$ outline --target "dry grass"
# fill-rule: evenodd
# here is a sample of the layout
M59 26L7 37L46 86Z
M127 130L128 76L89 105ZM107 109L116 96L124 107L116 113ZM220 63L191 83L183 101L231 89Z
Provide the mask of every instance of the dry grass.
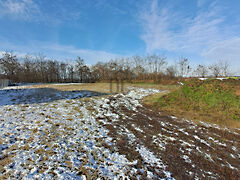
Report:
M104 93L110 93L110 83L84 83L82 84L68 84L70 85L62 84L64 85L58 84L60 85L52 84L34 85L29 88L51 88L63 91L79 91L83 90L99 92ZM125 93L128 89L128 87L129 87L148 88L164 90L172 90L177 88L179 86L175 85L165 85L150 83L124 83L123 88ZM112 91L115 92L117 91L117 85L116 83L112 83ZM119 92L121 88L121 84L119 84Z
M240 86L239 89L235 91L235 94L238 96L240 96Z
M0 137L0 144L4 144L4 142Z
M196 113L195 111L191 110L189 110L187 111L178 106L173 106L166 109L158 107L157 110L162 112L164 114L169 114L177 117L186 119L193 120L195 123L200 124L199 120L205 122L219 125L220 127L239 128L240 128L240 122L235 120L232 120L227 117L220 112L216 113ZM156 109L156 107L152 106L152 108ZM150 103L147 105L151 105Z
M13 162L12 158L13 158L15 153L10 154L12 155L7 155L8 154L13 151L17 149L18 148L17 145L12 145L11 147L6 150L6 155L5 155L2 156L0 160L0 174L4 171L6 166L11 164ZM3 179L8 177L9 176L4 177L4 176L1 177L0 175L0 179L4 178ZM3 144L3 142L0 138L0 143Z
M73 84L65 85L67 84L60 85L62 84L56 85L57 84L52 84L34 85L30 87L32 88L51 88L63 91L82 91L80 90L94 91L104 93L109 93L110 91L110 83L83 83L81 84ZM116 91L116 84L113 83L113 91Z
M181 88L177 89L167 95L161 93L152 95L144 99L144 104L155 109L155 110L163 112L176 116L180 118L184 118L193 120L197 122L200 120L205 122L217 124L223 127L240 128L239 113L238 107L239 102L238 98L231 94L231 89L237 96L236 90L240 90L235 85L230 82L212 81L201 82L190 81Z
M4 167L12 163L13 162L12 159L13 155L8 155L10 156L7 155L3 157L0 161L0 174L4 171Z
M46 151L42 148L38 148L40 149L36 149L35 152L36 154L40 154L40 155L44 153Z
M145 88L150 89L148 88L153 89L165 90L169 90L171 91L176 89L179 88L179 85L165 85L161 84L147 83L140 83L132 84L128 83L127 85L126 83L127 87L132 87Z
M20 147L19 149L26 151L28 151L32 148L27 144L25 145Z
M157 100L161 97L169 93L171 91L164 91L166 92L162 92L150 95L145 97L142 102L147 105L150 106L153 104L157 103Z

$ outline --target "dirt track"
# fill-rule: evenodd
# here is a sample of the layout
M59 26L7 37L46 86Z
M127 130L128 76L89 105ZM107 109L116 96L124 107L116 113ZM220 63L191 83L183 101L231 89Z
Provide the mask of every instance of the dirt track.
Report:
M240 179L240 130L222 129L214 125L204 124L198 125L191 121L176 118L160 114L141 104L140 98L160 91L148 89L138 89L132 88L128 93L101 97L92 97L82 101L80 97L91 96L91 92L71 92L66 99L58 99L58 94L46 96L38 102L39 96L34 100L35 91L17 91L11 94L11 98L19 97L19 92L24 101L16 103L10 99L0 106L0 168L1 178L22 179L32 179L36 178L45 179L96 179L100 177L107 179L111 179L124 177L132 179L157 179L162 178L185 179Z
M152 172L155 178L166 177L166 173L161 170L172 172L171 177L178 179L194 179L198 178L203 179L240 179L240 130L235 130L231 131L227 129L222 129L202 123L202 125L197 125L190 121L184 120L180 120L174 117L167 116L163 116L159 113L153 111L147 107L138 107L135 111L127 109L125 105L119 105L117 109L113 105L117 103L121 97L111 97L109 103L111 111L119 115L119 121L111 121L111 118L107 118L109 123L110 124L105 125L109 131L109 135L114 138L114 143L116 143L118 150L121 154L125 154L130 161L138 160L136 167L141 175L141 178L147 178L147 171ZM155 164L147 163L138 152L139 147L145 147L155 154L155 156L162 160L162 163L167 167L160 166L159 168L156 162ZM141 173L140 169L144 169L144 172ZM96 118L100 121L101 121L101 118ZM105 109L101 105L100 108Z

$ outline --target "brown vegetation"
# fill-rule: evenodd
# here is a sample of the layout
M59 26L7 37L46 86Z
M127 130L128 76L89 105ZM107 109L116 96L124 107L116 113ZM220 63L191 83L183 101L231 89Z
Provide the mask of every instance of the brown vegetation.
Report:
M104 125L109 131L108 135L112 137L116 145L118 152L125 155L130 161L138 160L136 164L133 165L133 168L142 169L147 169L158 177L163 177L165 176L161 170L155 165L145 162L139 153L136 149L141 145L147 148L163 161L167 166L166 170L170 171L175 179L194 179L196 174L201 179L210 179L212 175L222 179L239 179L239 175L237 170L227 166L229 162L239 169L239 159L229 156L230 152L237 156L237 152L232 151L233 144L237 148L239 148L239 130L233 130L238 134L233 134L232 132L212 127L207 127L201 124L197 125L184 120L172 118L159 113L158 111L154 111L145 106L137 109L138 112L130 110L123 106L119 106L117 112L120 117L118 121L112 121L108 124ZM138 171L137 174L143 179L147 179L147 175L145 173ZM117 100L117 98L112 98L111 96L109 104L114 104ZM128 117L125 119L121 118L121 114L124 114ZM189 157L189 161L184 160L184 155ZM135 136L129 136L129 132ZM209 171L214 173L212 174L208 174ZM200 139L195 139L196 135ZM162 96L162 94L158 94L158 96ZM211 136L213 140L209 139ZM222 146L221 143L226 145Z
M40 54L36 56L27 55L20 59L12 52L4 52L0 60L0 71L5 78L10 80L14 83L20 82L35 83L49 83L78 82L83 83L102 82L117 82L117 92L123 87L118 85L124 82L151 82L165 84L172 84L176 82L178 78L186 77L190 75L201 77L204 77L210 74L217 77L220 76L227 76L229 73L229 63L222 61L208 67L204 65L198 65L196 69L193 69L190 65L190 61L186 58L182 57L172 65L168 65L167 58L159 55L137 56L112 60L108 62L101 62L91 65L86 65L83 59L79 57L74 61L70 60L67 62L51 59L47 59L44 55Z
M193 80L187 80L183 86L168 94L158 94L149 96L144 99L145 104L154 108L160 111L180 117L198 121L199 120L213 123L217 124L221 126L225 126L235 128L240 128L240 116L239 111L240 107L239 90L239 80L209 80L205 81L197 80L191 79Z

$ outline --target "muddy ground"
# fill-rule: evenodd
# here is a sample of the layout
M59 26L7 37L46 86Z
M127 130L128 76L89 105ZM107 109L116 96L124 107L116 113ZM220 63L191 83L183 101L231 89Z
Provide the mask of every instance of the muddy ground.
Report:
M16 99L13 93L9 96L9 100L4 102L0 107L0 179L95 179L99 178L108 179L158 179L162 178L177 179L240 179L240 129L233 129L221 128L216 125L203 123L197 124L189 120L181 119L157 112L150 108L141 104L141 99L148 95L159 92L159 90L132 88L128 93L98 97L93 97L80 100L83 96L91 97L93 92L75 92L64 99L47 97L44 101L36 102L33 98L29 100L26 98L23 103L15 101L11 102L11 98ZM21 96L32 97L29 89L26 94L21 91Z
M187 120L179 119L165 115L161 115L161 113L154 111L148 107L140 107L135 111L127 109L125 106L118 106L117 111L113 106L111 110L120 115L119 121L112 122L111 119L107 119L111 123L104 126L109 130L109 134L113 139L117 146L118 150L121 154L125 154L130 161L139 160L137 165L135 165L137 169L146 169L152 172L156 178L165 177L165 175L157 165L157 164L146 163L136 150L140 146L146 147L158 157L166 167L164 170L171 172L171 177L178 179L193 179L197 178L204 179L240 179L240 151L240 130L234 130L222 129L203 123L199 125ZM113 98L109 98L109 104L114 104L120 96ZM148 178L145 170L140 177L144 178ZM127 118L122 118L121 114L127 115ZM133 135L129 137L129 132Z

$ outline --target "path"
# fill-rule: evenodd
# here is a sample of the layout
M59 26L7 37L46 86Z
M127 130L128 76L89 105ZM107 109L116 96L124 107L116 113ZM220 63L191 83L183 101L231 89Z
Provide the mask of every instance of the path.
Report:
M50 179L54 177L58 179L85 179L91 177L107 177L111 179L125 177L132 179L158 179L167 177L177 179L239 179L240 161L240 130L222 129L216 126L203 123L198 125L191 121L178 119L174 117L164 116L159 113L141 105L140 98L159 91L148 89L131 89L126 95L121 94L109 96L82 99L59 100L51 102L32 104L24 104L0 106L0 170L3 178L10 177L15 180L23 177L27 179L38 178Z

